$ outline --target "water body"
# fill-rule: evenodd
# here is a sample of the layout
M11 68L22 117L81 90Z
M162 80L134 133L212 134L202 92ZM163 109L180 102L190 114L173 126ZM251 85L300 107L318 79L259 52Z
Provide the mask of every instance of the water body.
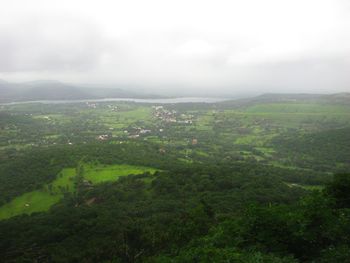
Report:
M75 103L98 102L127 102L144 103L161 104L165 104L188 103L212 103L224 101L232 99L233 98L219 98L199 97L183 97L179 98L174 98L152 99L146 99L124 98L116 98L94 99L71 100L45 100L29 101L25 101L5 103L0 103L0 105L8 105L25 104L31 103L54 104L58 104Z

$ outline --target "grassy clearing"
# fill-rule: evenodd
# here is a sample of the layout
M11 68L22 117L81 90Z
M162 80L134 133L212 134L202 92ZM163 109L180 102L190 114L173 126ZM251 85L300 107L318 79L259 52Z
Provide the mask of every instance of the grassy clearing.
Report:
M178 158L179 161L189 164L193 163L193 160L184 158Z
M309 191L318 190L320 191L324 189L324 186L322 185L304 185L293 183L285 183L290 187L299 187Z
M151 118L152 109L149 107L137 107L139 108L130 111L120 112L123 117L128 119L132 119L137 121L140 120L150 120Z
M84 166L84 178L90 181L94 184L100 183L108 181L116 181L119 177L124 176L131 174L141 174L147 172L152 174L157 170L149 167L129 165L121 164L123 165L110 165L106 166L102 165L88 165Z
M231 119L234 118L241 121L243 125L248 125L253 122L268 123L274 126L289 128L296 128L302 126L305 128L312 127L318 124L323 123L332 122L332 123L336 122L342 125L349 125L350 121L350 107L346 105L336 105L313 103L268 103L264 104L259 104L251 106L241 111L236 111L228 110L223 114Z
M62 193L62 191L73 192L74 190L74 179L76 172L74 168L65 168L59 173L56 179L52 183L52 192L55 193ZM45 186L48 188L50 184L49 184Z
M261 135L257 134L259 135L250 135L242 136L236 139L234 143L238 145L249 145L256 146L262 148L264 148L264 145L271 141L274 137L278 135L279 134L269 134Z
M26 193L14 199L10 202L0 207L0 220L23 214L30 214L36 212L41 212L46 211L53 205L59 202L63 197L65 192L74 192L74 178L76 174L75 168L65 168L59 173L57 177L52 183L44 185L42 189ZM116 181L119 177L131 174L141 174L145 172L150 172L152 175L156 170L156 169L148 167L128 165L84 165L84 178L90 181L94 184L96 184L108 181Z
M334 114L348 114L349 116L349 111L350 107L342 105L331 105L315 103L269 103L265 104L260 104L249 107L244 112L257 113L285 113L316 114L327 114L325 115Z
M265 157L272 157L276 152L273 148L265 147L255 147L255 149L262 153Z
M99 115L97 117L101 123L107 127L115 129L114 133L119 130L119 132L125 129L129 126L141 121L141 122L145 124L147 123L151 123L152 119L152 109L149 107L139 107L123 111L113 112L104 109L99 111ZM121 135L124 133L120 133L117 135Z
M24 214L30 214L36 212L46 211L53 205L61 200L63 196L64 191L73 191L74 187L73 180L72 180L75 175L75 169L71 168L67 168L62 170L59 174L57 178L54 182L50 184L46 184L42 189L26 193L14 199L10 202L0 207L0 219L4 219L12 217L17 215ZM51 187L51 191L49 190Z
M12 217L17 215L24 214L30 214L34 212L47 211L52 205L56 203L62 198L63 194L55 194L51 195L49 192L42 190L34 191L22 195L16 198L9 203L6 204L0 208L0 219L4 219Z
M198 118L195 123L195 126L196 130L201 131L211 131L213 127L212 122L213 122L213 118L212 114L208 113L207 113L198 117Z

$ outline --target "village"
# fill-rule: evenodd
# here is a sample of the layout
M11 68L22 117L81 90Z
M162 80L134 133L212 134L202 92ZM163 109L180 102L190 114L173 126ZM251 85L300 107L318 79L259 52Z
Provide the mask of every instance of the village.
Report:
M187 124L193 124L193 120L194 116L189 114L181 114L179 115L176 110L168 110L163 107L165 106L152 106L153 112L153 116L166 123L170 123Z
M109 128L111 131L107 133L98 135L96 139L100 141L105 141L113 138L114 137L131 139L135 139L142 138L147 139L148 136L155 136L160 138L164 138L165 130L172 129L173 125L192 125L194 121L194 115L188 114L180 114L175 110L171 110L167 109L163 106L159 105L155 105L151 107L151 118L155 121L151 123L145 123L142 125L135 123L123 129L122 132L123 135L117 136L112 135L113 128ZM118 107L113 105L107 105L108 109L115 112L118 111ZM197 138L189 142L193 145L197 145ZM95 108L96 104L91 107Z

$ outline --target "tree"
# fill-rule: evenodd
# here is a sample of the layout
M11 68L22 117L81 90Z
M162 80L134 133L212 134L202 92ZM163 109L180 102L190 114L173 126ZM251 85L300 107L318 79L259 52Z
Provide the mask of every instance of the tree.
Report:
M334 180L326 186L325 191L328 195L335 199L337 208L350 208L350 174L338 174L334 176Z

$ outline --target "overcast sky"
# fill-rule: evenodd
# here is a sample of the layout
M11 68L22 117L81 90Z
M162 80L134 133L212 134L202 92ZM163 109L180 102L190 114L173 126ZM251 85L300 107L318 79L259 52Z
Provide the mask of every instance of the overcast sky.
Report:
M151 86L167 89L186 87L216 91L229 91L234 92L253 90L259 92L327 92L350 91L350 0L231 0L227 1L183 0L170 1L164 0L116 1L98 0L0 0L0 78L10 81L23 81L41 79L55 79L67 82L79 83L108 83Z

